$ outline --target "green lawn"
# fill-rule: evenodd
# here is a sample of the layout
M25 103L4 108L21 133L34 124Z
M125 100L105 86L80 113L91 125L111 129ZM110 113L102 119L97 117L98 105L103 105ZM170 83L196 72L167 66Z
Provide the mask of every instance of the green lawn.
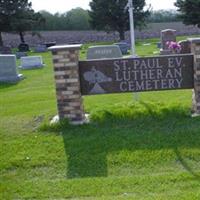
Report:
M0 85L0 199L4 200L11 199L62 199L105 200L137 199L155 200L159 199L200 200L200 118L190 118L191 98L192 90L184 90L140 93L139 103L135 101L132 93L90 96L84 97L85 111L91 113L91 123L83 126L71 126L65 123L54 126L50 126L48 122L57 113L55 94L52 61L50 52L42 54L46 67L40 70L21 71L27 78L15 85ZM156 43L159 39L154 40L138 41L136 49L138 55L150 55L157 50ZM87 45L83 45L80 58L84 59ZM151 43L151 46L143 46L142 43Z

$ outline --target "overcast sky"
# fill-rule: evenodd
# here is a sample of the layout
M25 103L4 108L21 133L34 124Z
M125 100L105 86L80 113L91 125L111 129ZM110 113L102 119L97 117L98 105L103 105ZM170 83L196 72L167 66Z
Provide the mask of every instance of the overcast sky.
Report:
M85 9L89 9L89 2L92 0L54 0L56 1L50 0L29 0L32 2L32 6L35 11L44 10L46 10L52 13L60 12L62 13L70 10L73 8L80 7ZM166 9L175 9L174 5L173 5L176 0L146 0L147 5L148 4L151 4L153 8L153 10Z

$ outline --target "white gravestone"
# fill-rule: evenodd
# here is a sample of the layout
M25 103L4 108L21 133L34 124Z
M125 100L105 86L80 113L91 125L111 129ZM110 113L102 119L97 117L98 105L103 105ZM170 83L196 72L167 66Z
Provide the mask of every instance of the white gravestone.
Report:
M40 56L29 56L27 57L21 57L21 64L20 68L25 69L35 69L42 68L44 65L42 59L42 57Z
M87 55L87 59L96 59L113 58L120 58L122 57L122 53L119 47L120 46L114 45L103 45L101 46L93 46L88 48Z
M15 83L19 81L23 78L23 76L22 74L18 74L17 72L16 65L16 56L14 55L0 55L0 82L11 83Z

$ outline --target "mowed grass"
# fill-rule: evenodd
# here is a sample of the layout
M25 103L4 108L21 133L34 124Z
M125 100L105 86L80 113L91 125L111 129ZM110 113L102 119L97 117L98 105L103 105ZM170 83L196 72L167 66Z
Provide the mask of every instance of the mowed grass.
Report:
M175 199L186 200L191 199L200 200L200 118L191 118L190 115L192 90L183 90L139 93L139 102L136 102L132 93L89 96L84 96L84 103L85 111L91 114L91 124L79 126L73 126L63 123L53 126L49 126L49 120L57 113L51 53L42 54L46 67L40 70L20 71L27 78L15 85L0 85L0 175L0 199L84 199L92 200L151 199ZM137 55L152 55L154 51L159 51L156 47L157 39L137 42ZM81 52L81 58L85 59L85 51L88 45L84 45ZM143 46L142 43L152 43L148 46Z

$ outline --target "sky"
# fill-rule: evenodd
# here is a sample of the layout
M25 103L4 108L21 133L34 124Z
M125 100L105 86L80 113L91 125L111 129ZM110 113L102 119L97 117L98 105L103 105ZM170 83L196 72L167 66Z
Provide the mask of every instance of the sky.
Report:
M52 13L60 12L61 13L71 10L73 8L80 7L84 9L89 9L89 2L92 0L55 0L57 1L49 0L30 0L32 3L32 7L35 11L46 10ZM173 5L176 0L146 0L146 3L152 5L153 10L166 9L175 9L174 5Z

